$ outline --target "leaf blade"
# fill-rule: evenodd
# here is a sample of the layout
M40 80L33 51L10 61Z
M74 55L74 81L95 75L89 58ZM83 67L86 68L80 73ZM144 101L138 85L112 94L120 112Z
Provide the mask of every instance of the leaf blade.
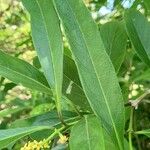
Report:
M38 71L38 70L28 63L20 59L10 56L9 55L5 53L0 50L0 73L3 77L7 78L17 84L21 83L23 86L40 91L46 93L51 94L51 91L45 78L42 73Z
M47 126L35 126L33 127L18 128L14 129L0 130L0 147L1 149L4 148L10 144L17 141L18 140L24 137L25 136L26 136L37 131L43 130L45 129L49 129L49 127Z
M52 0L44 0L46 1L40 0L31 1L29 0L22 0L23 3L29 12L31 17L31 22L32 34L33 42L37 52L40 62L46 78L53 92L54 98L55 96L56 101L59 101L61 98L62 85L63 71L63 50L62 37L60 28L59 24L59 20L56 13L52 3ZM59 102L56 103L59 105Z
M125 19L127 32L130 39L133 45L135 50L139 57L143 62L149 66L150 66L150 47L149 43L150 43L149 37L150 31L150 25L146 18L139 12L138 11L130 10L125 13Z
M73 150L81 149L84 150L98 150L100 147L103 150L105 150L105 147L103 134L102 127L99 121L96 117L92 116L86 116L75 125L73 127L71 131L70 139L69 141L70 149ZM80 136L80 138L76 138L79 136Z
M101 35L105 48L107 52L110 57L116 71L117 72L118 72L124 59L126 52L127 37L126 32L124 28L123 24L117 21L112 21L100 26L100 31Z
M75 1L71 0L55 0L54 3L58 13L64 26L74 57L78 70L81 82L86 95L91 106L96 115L101 119L108 131L112 136L117 144L122 149L123 134L124 122L124 107L119 85L118 86L118 81L116 76L115 71L107 54L103 47L99 32L89 13L83 4L83 2L79 0ZM116 108L116 103L118 107ZM108 81L104 80L107 79Z

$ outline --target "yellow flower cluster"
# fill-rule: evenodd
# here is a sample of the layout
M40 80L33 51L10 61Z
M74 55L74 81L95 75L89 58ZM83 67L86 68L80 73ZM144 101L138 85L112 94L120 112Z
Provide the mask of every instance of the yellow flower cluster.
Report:
M32 142L29 141L29 142L24 145L25 146L20 149L21 150L41 150L46 149L50 147L48 142L44 139L44 140L39 142L35 140Z

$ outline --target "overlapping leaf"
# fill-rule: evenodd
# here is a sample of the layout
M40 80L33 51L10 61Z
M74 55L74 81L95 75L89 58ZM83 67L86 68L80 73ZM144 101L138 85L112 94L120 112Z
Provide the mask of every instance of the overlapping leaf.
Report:
M150 65L150 37L149 39L150 31L150 24L144 16L139 12L134 10L130 10L126 12L125 16L126 28L130 39L134 47L136 52L143 62L145 62L149 67Z
M28 63L24 61L14 57L10 56L7 54L1 51L0 52L0 75L7 78L15 83L24 85L26 87L37 90L41 92L48 93L48 94L52 94L51 89L50 89L46 80L44 76L44 75L31 65Z
M98 29L96 25L92 19L88 11L81 0L53 0L54 3L62 22L73 53L78 70L81 82L86 95L91 106L96 115L101 119L105 127L116 143L120 149L123 149L123 141L124 119L124 109L122 97L118 83L118 80L116 76L115 71L109 57L106 52L102 43L100 35Z
M59 101L60 101L61 97L62 84L63 72L63 52L62 37L60 28L59 24L59 20L52 3L52 0L22 0L23 3L25 7L26 7L30 14L31 18L32 36L34 44L43 70L47 80L54 94L56 101ZM59 106L59 102L57 103Z
M73 150L81 149L82 150L97 150L102 149L100 150L105 150L105 147L104 138L102 126L97 118L93 116L86 116L74 126L71 131L70 140L70 149Z
M115 21L104 24L100 27L100 31L101 35L105 48L107 52L110 57L116 71L117 72L118 72L123 61L126 53L126 51L127 37L125 29L122 23Z

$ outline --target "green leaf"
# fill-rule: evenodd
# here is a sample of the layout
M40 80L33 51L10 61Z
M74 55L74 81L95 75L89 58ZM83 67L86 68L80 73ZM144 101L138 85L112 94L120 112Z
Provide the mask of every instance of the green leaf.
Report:
M63 50L62 37L59 22L59 20L52 3L52 0L22 0L23 3L29 12L31 16L31 22L32 34L33 42L37 52L40 62L46 78L52 90L55 97L56 101L59 101L61 98L62 85L63 71ZM56 103L59 105L59 102Z
M28 63L24 61L14 57L10 56L7 54L1 51L0 52L0 75L6 78L7 78L17 84L21 84L20 83L24 86L29 88L32 89L38 90L38 91L50 94L52 94L47 82L43 74L40 72L34 67Z
M78 74L77 69L75 63L71 58L66 55L64 55L64 69L63 86L63 95L66 97L76 105L81 107L82 109L87 110L91 110L90 107L90 106L87 99L81 86L81 85Z
M4 148L10 144L30 134L38 131L46 129L50 129L50 127L48 126L35 126L33 127L17 128L14 129L0 130L0 149Z
M145 135L150 138L150 129L148 129L144 130L135 132L135 134L141 134Z
M27 127L38 126L48 126L51 128L48 130L39 131L30 135L30 137L34 139L41 140L49 136L53 129L55 128L59 128L62 124L60 121L60 120L56 111L52 111L42 114L33 116L25 119L21 119L17 120L12 123L11 124L9 128ZM76 113L75 113L68 111L62 111L64 121L67 123L71 123L75 121L78 121L79 119L79 118Z
M85 110L85 111L89 110L87 111L91 111L91 109L88 101L86 97L82 88L77 84L71 80L71 79L64 75L63 84L63 98L66 99L66 98L75 104L75 105L80 107L80 108Z
M146 63L149 67L150 65L150 37L149 39L150 31L150 24L147 20L141 13L137 11L130 10L125 13L125 19L127 32L130 39L134 47L136 52L142 61Z
M51 111L46 113L38 115L36 115L25 119L21 119L14 121L16 122L11 123L11 126L9 127L14 128L23 127L38 126L48 126L52 128L53 127L57 127L55 126L61 125L61 124L60 120L56 111ZM78 118L76 114L71 112L65 111L61 112L63 113L64 120L65 122L69 122L74 120Z
M71 47L72 51L78 70L83 89L94 112L102 122L102 123L114 140L116 144L122 149L123 145L124 118L124 106L120 89L117 78L115 73L115 69L114 69L110 59L105 50L99 33L98 28L92 19L90 14L86 8L81 0L55 0L54 3L58 13L64 26L65 31Z
M77 68L75 64L74 60L67 55L64 55L64 63L63 67L64 65L63 69L64 75L69 78L75 83L81 87L81 82L80 84L79 76L77 70Z
M111 150L119 150L115 145L112 140L111 137L103 127L102 129L102 126L98 119L94 116L93 115L89 115L87 116L81 120L76 124L73 127L71 131L70 140L69 142L71 150L77 149L86 150L91 148L88 145L88 140L92 150L99 150L100 148L103 149L109 150L111 147ZM127 150L128 150L128 143L126 139L124 139L124 149ZM89 137L88 138L87 133L89 133ZM81 138L78 138L79 137Z
M105 24L100 27L100 31L101 35L105 48L107 52L110 57L116 71L117 72L118 72L124 59L126 52L127 37L125 29L122 23L121 23L117 21L113 21Z
M70 140L69 139L70 149L73 150L78 150L76 149L85 150L97 150L102 149L100 150L105 150L104 140L102 126L98 119L94 116L86 116L76 124L73 127L71 131Z

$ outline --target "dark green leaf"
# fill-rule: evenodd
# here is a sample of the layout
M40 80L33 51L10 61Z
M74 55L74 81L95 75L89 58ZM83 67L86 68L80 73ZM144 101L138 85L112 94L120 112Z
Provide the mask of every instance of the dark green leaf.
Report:
M29 12L31 16L31 22L32 34L33 42L37 52L41 65L47 80L54 94L56 101L59 101L61 98L62 83L63 73L63 50L62 37L59 22L59 20L52 3L52 0L22 0L23 3Z
M116 72L118 72L124 59L126 52L127 37L125 29L122 23L115 21L114 22L110 22L105 24L100 27L100 31L101 35L105 48L107 52L110 57L115 69L116 69Z
M33 89L38 90L38 91L50 94L52 94L47 82L43 74L40 72L34 67L28 63L24 61L14 57L10 56L7 54L1 51L0 52L0 75L5 76L3 77L7 78L17 84L21 84L20 83L24 86Z
M102 122L107 130L110 134L120 149L123 149L123 141L124 119L124 107L121 93L117 78L115 73L115 69L114 69L110 59L105 50L99 33L98 28L92 19L90 14L86 8L81 0L53 0L58 13L64 26L65 31L71 47L72 51L78 70L81 82L86 95L91 106L94 112L99 118Z
M56 111L51 111L40 115L38 115L24 119L17 120L11 124L11 128L25 127L36 126L48 126L52 128L53 127L61 124L60 120ZM68 121L75 120L77 118L78 118L76 114L74 113L69 112L65 111L63 113L63 117L65 122L70 122Z
M136 52L143 62L145 62L149 67L150 65L150 37L149 39L150 31L150 24L145 17L141 13L137 11L130 10L126 12L125 15L126 28L130 39L134 47Z
M65 55L64 58L64 69L63 86L63 95L65 96L76 105L81 107L82 109L87 110L91 110L90 107L90 106L87 99L81 86L81 85L78 74L76 66L74 62L69 56Z

